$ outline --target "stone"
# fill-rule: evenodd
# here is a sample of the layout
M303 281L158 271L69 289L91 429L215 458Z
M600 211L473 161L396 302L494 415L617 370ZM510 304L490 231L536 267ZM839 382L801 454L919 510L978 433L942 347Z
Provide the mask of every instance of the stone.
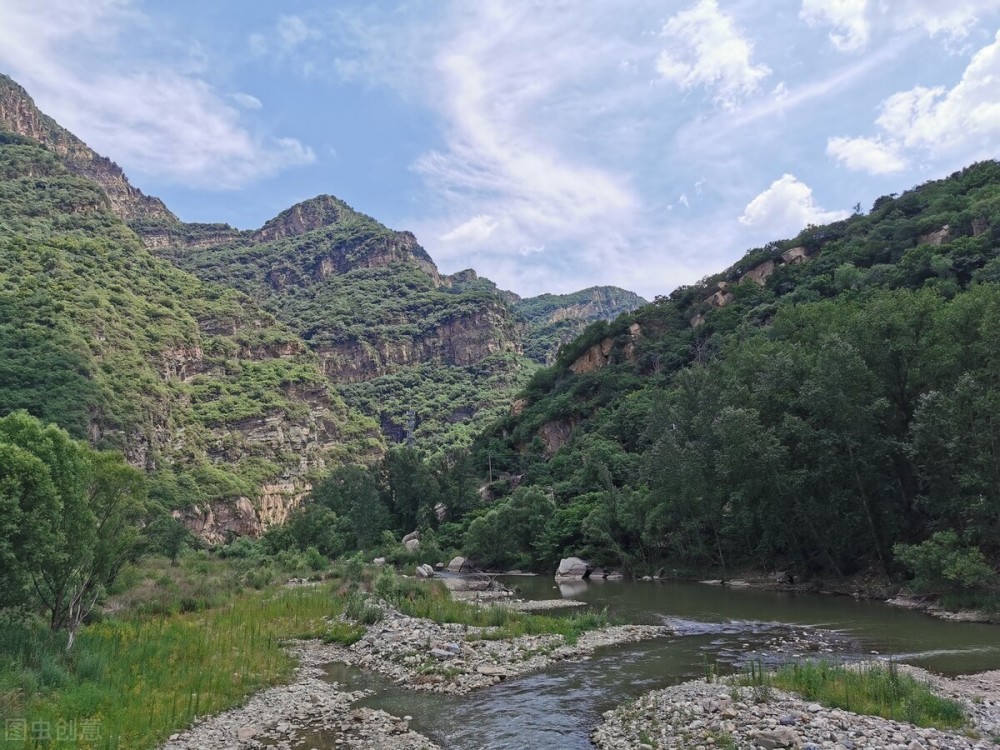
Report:
M408 552L415 552L419 550L420 546L419 539L412 538L404 542L404 546Z
M420 540L420 534L419 530L415 530L407 534L401 540L402 544L406 545L408 541L415 540Z
M435 657L442 660L455 658L456 654L450 651L443 649L437 648L433 648L430 650L430 654Z
M378 557L373 559L373 564L377 566L384 566L386 563L386 558L384 557Z
M774 750L778 748L796 747L798 744L798 737L796 733L789 728L779 726L772 730L759 732L755 738L755 742L766 750Z
M451 572L461 572L463 568L466 564L466 558L461 556L456 556L451 560L447 566L447 569Z
M486 676L507 677L507 671L504 667L484 665L477 668L479 674Z
M260 727L252 725L242 727L237 730L237 739L242 742L252 739L260 733Z
M444 569L446 565L442 562L437 562L434 566L435 571L440 571Z
M418 577L426 579L434 577L434 571L429 564L423 564L416 567L416 574Z
M556 573L556 578L587 578L592 567L587 562L577 557L569 557L561 560Z

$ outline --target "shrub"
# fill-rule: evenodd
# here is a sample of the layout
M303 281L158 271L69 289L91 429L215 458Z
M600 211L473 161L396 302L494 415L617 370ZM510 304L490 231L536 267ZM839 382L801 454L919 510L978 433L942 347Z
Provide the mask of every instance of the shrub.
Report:
M987 586L991 581L995 581L997 574L987 562L981 550L977 547L963 543L956 532L949 530L936 533L929 539L918 545L896 544L893 549L897 559L913 571L914 577L912 584L915 591L923 593L946 593L967 591Z

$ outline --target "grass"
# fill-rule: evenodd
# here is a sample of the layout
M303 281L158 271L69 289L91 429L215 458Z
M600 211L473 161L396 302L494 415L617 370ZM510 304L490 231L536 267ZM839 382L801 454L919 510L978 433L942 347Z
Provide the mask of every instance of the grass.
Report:
M440 624L453 623L487 630L478 634L469 634L470 639L508 639L526 635L559 634L572 646L584 632L612 624L605 612L575 612L568 616L550 616L524 613L502 605L482 606L452 599L447 589L439 582L398 578L390 569L383 569L371 584L372 592L391 603L408 616L428 619Z
M48 746L32 728L47 728L56 744L61 731L64 743L85 750L151 747L190 723L195 716L216 713L243 702L248 695L289 679L296 663L282 648L283 641L298 638L320 638L328 642L351 644L362 636L365 628L337 619L345 604L328 583L286 589L278 584L290 576L319 575L298 559L224 560L198 553L187 555L177 567L162 559L150 559L125 572L101 613L82 629L70 654L65 653L65 634L53 634L42 621L29 617L0 621L0 716L5 722L0 748L30 749ZM26 727L26 741L15 740L7 720Z
M176 567L163 560L153 560L126 575L129 580L108 600L105 614L81 629L71 653L65 654L65 634L52 634L42 621L32 618L0 622L0 718L5 720L0 747L33 750L51 746L31 733L34 726L75 733L73 747L79 750L114 750L153 747L200 716L218 713L243 702L251 694L290 679L296 662L281 646L290 639L311 638L350 646L384 615L379 599L387 600L408 615L483 628L481 638L506 638L529 634L559 633L571 644L582 632L608 624L604 613L585 613L563 618L520 613L501 606L484 608L453 600L440 582L400 579L389 568L378 572L354 559L333 566L329 581L289 589L278 584L289 574L278 561L262 561L224 560L193 554ZM6 721L23 722L27 741L13 740Z
M925 727L944 729L958 729L967 725L967 719L960 705L954 701L935 695L928 685L900 671L895 664L848 667L819 661L786 665L776 672L767 672L757 667L752 668L738 681L745 686L755 689L773 687L800 694L804 699L859 714L872 715Z

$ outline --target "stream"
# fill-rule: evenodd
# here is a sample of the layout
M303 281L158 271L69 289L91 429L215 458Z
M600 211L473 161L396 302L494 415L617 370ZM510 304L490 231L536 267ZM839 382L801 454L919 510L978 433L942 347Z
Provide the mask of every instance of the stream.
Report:
M951 675L1000 668L1000 628L994 625L952 622L874 602L843 597L712 586L693 583L577 581L558 585L548 577L516 577L503 580L525 599L573 598L629 623L671 624L678 634L670 638L603 649L590 659L557 663L546 670L461 696L409 691L380 678L341 664L328 665L329 678L351 689L374 689L376 693L359 704L413 718L409 725L447 750L538 748L590 748L589 733L605 711L650 690L706 675L706 671L731 672L752 663L773 664L800 658L855 660L878 655ZM310 737L311 746L332 750L333 740L320 734Z

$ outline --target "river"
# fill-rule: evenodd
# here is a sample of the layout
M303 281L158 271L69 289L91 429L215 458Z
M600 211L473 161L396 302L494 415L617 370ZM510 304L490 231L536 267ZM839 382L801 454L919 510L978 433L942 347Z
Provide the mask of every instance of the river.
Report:
M1000 627L989 625L952 622L878 603L833 596L778 592L674 582L575 582L559 586L549 577L519 577L505 580L527 599L575 598L630 623L671 623L679 634L667 639L599 650L592 659L558 663L547 670L462 696L408 691L344 665L329 665L330 678L353 689L370 688L377 692L361 704L385 710L397 716L412 715L411 727L448 750L510 750L524 748L590 748L589 733L604 711L650 690L705 675L708 670L724 672L740 669L749 662L773 663L796 658L860 659L877 655L922 666L948 675L1000 668ZM311 737L312 746L334 748L321 734Z

